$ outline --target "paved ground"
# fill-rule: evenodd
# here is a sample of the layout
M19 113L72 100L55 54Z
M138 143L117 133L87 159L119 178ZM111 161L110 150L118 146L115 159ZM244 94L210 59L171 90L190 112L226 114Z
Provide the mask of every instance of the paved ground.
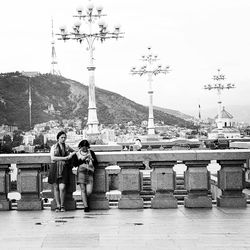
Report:
M107 211L93 211L85 214L83 210L78 210L70 212L58 213L53 212L48 208L42 211L31 211L27 212L17 211L7 211L0 212L0 250L11 249L11 250L20 249L86 249L137 249L153 249L151 250L163 249L250 249L250 207L243 209L225 209L214 207L211 209L187 209L181 206L177 209L159 210L154 209L134 210L121 210L113 208Z

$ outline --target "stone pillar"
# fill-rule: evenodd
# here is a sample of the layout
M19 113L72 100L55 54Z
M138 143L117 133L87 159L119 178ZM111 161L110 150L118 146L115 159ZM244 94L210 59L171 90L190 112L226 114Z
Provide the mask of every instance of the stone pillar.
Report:
M245 161L241 160L222 160L217 162L221 165L221 169L222 170L218 171L218 186L221 190L222 191L222 195L221 196L217 198L217 206L224 207L245 207L247 206L246 199L242 191L243 190L245 185L244 180L244 173L243 168Z
M21 199L17 201L17 210L39 210L43 209L43 203L41 198L42 184L42 178L40 170L41 170L41 164L17 164L18 171L17 180L17 189L18 191L21 195Z
M10 178L9 169L9 165L5 164L7 165L0 165L0 211L3 210L10 210L11 208L11 203L8 198L8 194L10 190Z
M187 167L187 169L184 176L185 183L185 187L188 192L188 196L184 198L184 206L188 208L212 208L212 199L208 196L208 192L210 189L210 173L207 169L207 165L211 162L209 161L186 161L185 164Z
M66 192L65 203L65 207L66 211L69 210L76 210L77 204L76 205L76 201L73 197L73 194L76 190L76 181L75 174L73 174L72 169L71 167L69 175L69 183L66 187Z
M140 192L142 189L142 180L139 168L143 166L143 162L118 162L117 165L121 168L121 172L119 174L119 189L121 192L121 199L120 199L118 204L118 208L125 209L136 209L143 208L143 200L140 196Z
M76 190L76 181L75 174L72 173L72 168L69 168L68 172L69 178L69 182L66 186L66 193L64 205L66 211L72 210L76 210L77 204L76 205L76 201L73 197L73 194ZM53 199L53 200L51 203L51 210L55 210L57 206L56 203L55 199ZM52 190L53 196L54 198L54 194L53 185L50 186L52 186Z
M95 77L94 73L95 71L95 67L94 67L91 62L91 66L87 68L89 72L89 85L88 89L89 93L89 98L88 115L88 119L87 123L88 129L87 131L88 139L92 139L93 140L98 137L100 133L98 127L99 121L98 123L96 107L95 90ZM92 48L90 49L90 53L93 53ZM93 57L93 55L89 56L92 57ZM93 58L90 59L93 60Z
M152 81L152 77L153 73L148 73L149 91L148 89L149 99L149 109L148 126L148 135L154 137L156 137L151 135L155 135L155 127L154 123L153 106L153 94Z
M160 162L150 162L150 165L153 170L153 172L151 172L151 184L152 190L156 192L154 197L151 202L151 207L154 208L177 208L178 204L176 199L173 194L175 187L176 184L175 179L176 176L174 171L173 170L173 166L177 163L174 161L164 161Z
M105 168L107 167L109 163L105 162L100 162L95 170L94 175L94 179L93 192L90 197L89 200L89 205L90 209L98 210L102 210L109 209L109 202L107 198L106 197L106 193L108 189L108 184L106 172Z

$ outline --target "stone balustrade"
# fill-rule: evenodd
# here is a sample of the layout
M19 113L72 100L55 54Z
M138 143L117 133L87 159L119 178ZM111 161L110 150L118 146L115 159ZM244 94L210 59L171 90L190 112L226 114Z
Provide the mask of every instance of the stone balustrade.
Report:
M142 146L142 150L168 150L175 149L176 147L184 149L195 149L199 148L202 144L203 143L197 140L179 139L175 139L177 140L170 140L146 141L141 142ZM133 147L134 143L132 142L121 142L117 143L122 147L121 150L126 150L133 151Z
M134 209L143 208L143 200L140 194L142 187L142 175L141 170L146 162L152 170L151 175L151 185L155 193L151 203L151 208L178 208L177 202L173 194L176 183L176 170L178 167L177 163L183 163L186 167L184 174L185 189L189 192L185 199L184 206L190 208L212 208L212 201L209 194L211 186L210 173L208 166L211 160L217 160L220 166L217 174L218 180L217 187L221 190L220 195L217 199L217 206L226 207L244 207L247 205L245 197L242 192L245 186L244 167L249 162L250 154L250 149L236 149L234 150L180 150L172 151L108 152L97 152L96 155L99 163L94 175L94 184L93 193L90 199L90 207L93 209L109 209L109 202L105 195L109 188L109 177L106 168L112 165L116 165L120 167L118 175L118 187L121 192L121 198L118 205L119 209ZM43 202L41 198L42 185L41 170L41 164L50 163L50 155L42 153L40 154L5 154L0 155L0 210L7 210L11 209L11 203L8 199L8 193L10 189L10 174L9 172L10 164L16 164L18 169L17 180L17 188L21 195L21 199L17 203L17 210L39 210L43 209ZM74 179L72 173L72 184L67 188L66 205L66 209L76 209L76 203L72 195L76 189ZM55 206L51 203L51 210Z

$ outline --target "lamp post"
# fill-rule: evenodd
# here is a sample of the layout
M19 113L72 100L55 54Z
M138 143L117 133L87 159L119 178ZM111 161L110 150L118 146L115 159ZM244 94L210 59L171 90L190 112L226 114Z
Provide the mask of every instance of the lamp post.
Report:
M204 85L204 89L211 90L215 90L217 91L218 99L218 118L217 123L218 133L220 133L223 127L221 113L221 94L222 90L227 89L235 88L235 85L230 83L225 84L224 85L222 81L226 80L225 75L224 75L220 73L220 69L218 69L218 74L213 76L213 78L212 78L215 82L214 84L210 84Z
M35 77L39 75L40 73L36 71L24 72L25 71L21 72L22 75L26 77L28 77L28 85L29 83L28 90L29 98L28 102L29 106L29 126L31 130L32 127L32 116L31 118L32 110L32 105L31 90L31 83L30 79L33 77Z
M151 53L151 47L148 47L148 52L146 55L142 55L142 56L141 60L145 62L145 64L140 68L136 69L136 67L133 67L130 72L133 75L137 75L141 76L146 75L148 76L149 90L148 89L149 99L149 107L148 128L148 135L154 135L155 133L154 119L153 110L153 90L152 86L153 76L155 76L161 73L165 74L169 72L169 66L164 67L163 69L161 65L159 65L155 67L153 63L159 60L157 55Z
M93 60L94 60L93 53L94 49L94 42L97 40L103 42L107 39L115 39L122 38L120 30L120 26L117 24L112 32L109 31L105 22L101 20L101 17L106 16L105 14L102 14L102 7L100 6L94 9L94 5L90 2L84 12L84 8L77 8L77 15L72 16L79 20L74 24L72 32L68 32L64 26L60 28L61 31L59 40L75 40L81 44L84 40L87 42L87 49L89 52L89 64L87 68L89 73L89 97L88 116L87 127L88 125L87 135L92 138L92 137L96 138L100 133L98 127L99 123L97 117L96 107L95 92L95 78L94 74L95 68ZM88 30L83 30L82 27L84 22L88 25ZM93 25L98 20L99 20L96 30Z

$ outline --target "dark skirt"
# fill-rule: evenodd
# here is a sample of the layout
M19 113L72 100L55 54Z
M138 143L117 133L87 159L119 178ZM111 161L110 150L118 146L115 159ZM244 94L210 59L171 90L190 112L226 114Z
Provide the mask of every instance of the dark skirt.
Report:
M83 171L78 171L77 174L77 184L86 184L93 183L93 173L91 171L85 170Z
M48 177L48 182L49 184L60 183L68 184L69 182L69 176L71 171L72 171L69 164L66 163L63 168L63 169L62 173L60 177L58 177L57 166L57 164L56 163L53 163L50 165Z

